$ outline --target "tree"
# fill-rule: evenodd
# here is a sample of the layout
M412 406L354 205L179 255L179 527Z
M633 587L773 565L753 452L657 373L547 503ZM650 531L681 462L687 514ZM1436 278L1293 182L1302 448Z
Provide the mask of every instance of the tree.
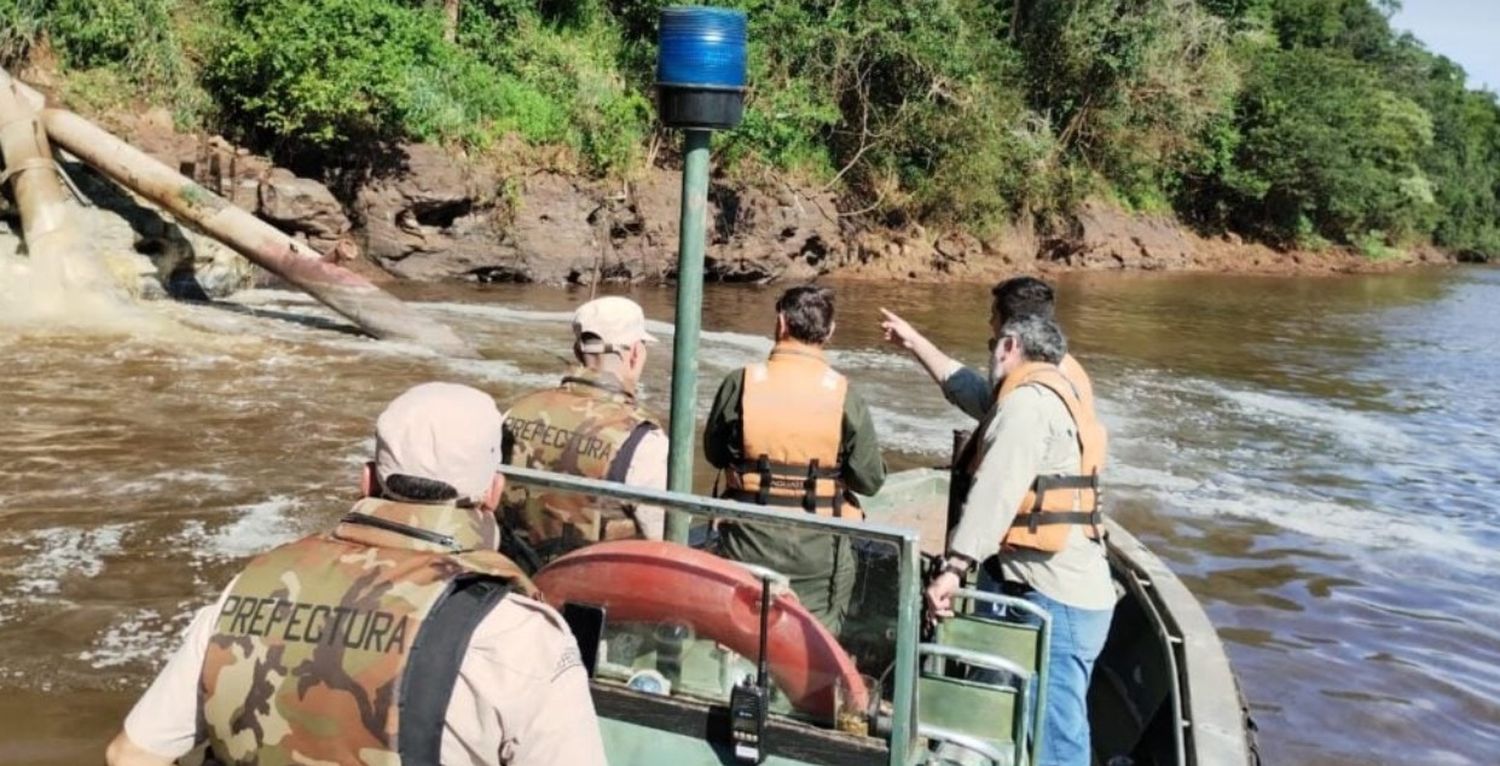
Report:
M1381 238L1397 240L1428 232L1438 213L1432 184L1418 162L1433 142L1433 117L1416 102L1381 86L1377 72L1345 55L1320 49L1266 50L1250 74L1237 111L1242 138L1232 164L1222 180L1233 198L1234 218L1239 225L1285 241L1322 236L1350 244L1376 233Z
M1224 23L1189 0L1031 0L1020 16L1019 43L1027 73L1027 87L1032 107L1056 126L1059 150L1109 181L1130 200L1164 203L1164 191L1187 158L1199 150L1202 129L1230 110L1238 76L1231 62Z

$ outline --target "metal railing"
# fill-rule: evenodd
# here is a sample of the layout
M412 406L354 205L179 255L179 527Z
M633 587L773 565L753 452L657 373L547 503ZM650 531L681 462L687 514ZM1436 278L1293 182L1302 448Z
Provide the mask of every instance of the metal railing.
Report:
M898 551L898 591L896 643L892 705L891 763L895 766L904 766L912 752L916 736L915 695L921 602L920 589L920 558L917 532L906 528L818 516L808 513L790 513L747 503L675 492L628 486L624 484L505 465L502 470L508 482L652 505L694 516L767 523L793 528L839 533L894 545Z

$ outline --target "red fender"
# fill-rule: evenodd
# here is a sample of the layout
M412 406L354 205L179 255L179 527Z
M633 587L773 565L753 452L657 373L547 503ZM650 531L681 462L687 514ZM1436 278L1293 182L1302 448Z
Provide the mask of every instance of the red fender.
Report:
M610 621L659 623L671 621L689 624L698 636L709 638L752 660L759 652L759 607L762 585L758 578L736 563L676 543L642 540L623 540L593 544L552 561L533 580L548 602L559 610L566 601L605 605ZM797 710L832 721L835 714L835 683L842 677L851 693L850 702L862 710L867 708L868 691L855 664L829 631L792 596L773 596L768 624L767 655L771 677Z

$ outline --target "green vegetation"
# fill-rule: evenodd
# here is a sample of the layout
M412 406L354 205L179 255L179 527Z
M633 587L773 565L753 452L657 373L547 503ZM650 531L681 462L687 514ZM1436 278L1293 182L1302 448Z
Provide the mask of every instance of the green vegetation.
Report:
M749 179L777 173L839 191L846 207L878 220L989 229L1021 213L1050 215L1090 197L1109 198L1133 210L1174 213L1208 231L1235 229L1278 244L1352 246L1376 258L1424 241L1486 257L1500 255L1500 108L1493 94L1466 90L1462 69L1389 28L1390 0L736 0L752 18L752 91L743 128L715 139L719 164ZM518 140L583 173L627 176L674 138L656 130L650 105L655 21L663 0L459 0L456 25L433 0L0 0L0 59L9 65L45 49L65 68L64 95L83 109L100 110L141 102L167 103L181 122L221 130L277 155L313 156L335 166L373 143L415 139L484 147Z

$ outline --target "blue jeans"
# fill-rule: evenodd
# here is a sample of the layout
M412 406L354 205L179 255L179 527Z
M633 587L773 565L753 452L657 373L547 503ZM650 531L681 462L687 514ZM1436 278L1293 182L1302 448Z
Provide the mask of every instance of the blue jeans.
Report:
M1094 665L1107 639L1113 610L1093 610L1071 607L1032 590L1021 598L1046 610L1051 616L1052 626L1045 713L1042 726L1038 766L1091 766L1090 732L1087 705L1087 694ZM976 613L1033 625L1038 619L1018 610L1008 613L1002 606L975 604ZM987 592L1001 593L1001 584L990 577L986 567L981 567L978 588ZM1031 695L1034 701L1036 689L1034 678Z

